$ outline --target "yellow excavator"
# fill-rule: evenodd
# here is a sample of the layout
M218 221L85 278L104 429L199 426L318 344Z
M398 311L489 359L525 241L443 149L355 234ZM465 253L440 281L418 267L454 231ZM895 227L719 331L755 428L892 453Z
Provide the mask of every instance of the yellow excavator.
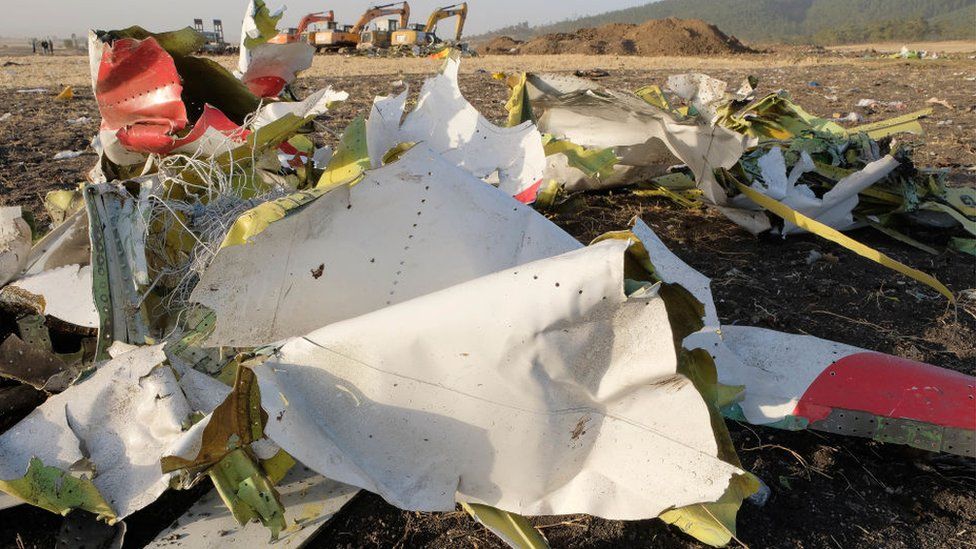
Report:
M366 49L389 48L391 44L391 34L399 29L407 27L410 13L409 4L405 1L372 8L377 11L361 26L359 43L356 49ZM399 19L379 19L381 16L399 15ZM375 19L375 23L370 24Z
M441 20L456 16L458 17L453 43L460 42L467 13L467 2L436 9L428 19L426 26L414 25L407 28L402 28L392 33L391 41L393 46L406 46L406 47L431 45L442 41L435 33L437 25Z
M333 50L345 47L355 47L361 42L362 38L361 34L369 23L380 17L391 15L399 15L399 27L406 27L409 19L409 6L407 1L370 7L360 18L355 25L336 25L332 28L308 34L309 43L319 50Z

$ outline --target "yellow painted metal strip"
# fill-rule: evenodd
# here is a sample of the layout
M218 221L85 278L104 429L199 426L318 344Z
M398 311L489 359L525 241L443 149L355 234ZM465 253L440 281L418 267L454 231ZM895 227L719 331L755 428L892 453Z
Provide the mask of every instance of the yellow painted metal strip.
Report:
M26 474L19 479L7 480L0 480L0 490L33 505L64 516L73 509L84 509L111 523L115 522L116 514L94 485L91 480L74 476L56 467L44 465L39 458L34 457L30 460Z
M878 139L899 133L911 133L919 135L925 134L917 119L931 115L933 111L932 107L884 120L847 129L849 134L862 132L867 134L871 139Z
M934 211L940 211L946 213L961 224L964 229L972 235L976 236L976 222L960 213L955 209L947 205L937 202L931 201L923 204L922 209Z
M965 216L976 217L976 188L970 187L951 187L944 190L944 195L946 202Z
M924 244L902 233L864 216L855 216L856 220L862 222L883 233L888 236L932 255L939 255L938 250Z
M221 244L220 248L245 244L252 238L267 228L270 224L283 218L292 210L308 204L326 193L327 189L310 189L304 191L300 191L275 200L263 203L241 214L231 227Z
M315 188L327 190L358 180L371 166L367 148L365 119L361 116L357 116L344 131L336 151L318 182Z
M470 515L512 547L518 549L548 549L549 545L544 536L537 530L522 516L495 508L487 505L472 503L460 502L461 507Z
M567 157L569 165L582 171L589 177L606 178L613 175L615 166L619 160L612 148L594 149L587 149L566 139L557 139L548 134L543 137L544 152L547 157L556 154L562 154Z
M954 304L956 300L950 290L935 278L928 274L905 265L870 247L866 246L830 227L798 212L788 206L757 191L739 182L736 182L738 189L753 201L782 218L804 229L821 237L836 243L862 256L929 286L945 296Z

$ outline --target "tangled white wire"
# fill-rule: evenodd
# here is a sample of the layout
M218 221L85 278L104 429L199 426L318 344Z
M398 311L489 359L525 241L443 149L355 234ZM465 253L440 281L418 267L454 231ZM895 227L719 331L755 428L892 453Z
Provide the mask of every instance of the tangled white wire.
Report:
M263 203L285 196L292 191L276 183L267 189L257 173L254 160L257 151L252 149L250 156L242 161L232 158L227 162L218 162L214 156L176 154L155 158L159 182L142 205L149 209L145 224L149 229L146 242L146 256L152 266L159 272L152 284L166 289L164 298L158 304L165 312L176 313L187 306L189 297L203 273L210 264L231 227L241 214ZM191 237L195 242L188 253L173 241Z

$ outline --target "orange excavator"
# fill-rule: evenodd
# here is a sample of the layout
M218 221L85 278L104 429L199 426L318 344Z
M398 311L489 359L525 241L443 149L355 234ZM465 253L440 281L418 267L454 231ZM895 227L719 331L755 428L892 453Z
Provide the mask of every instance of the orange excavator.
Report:
M306 41L308 33L326 30L332 25L334 26L334 10L330 10L321 12L311 13L304 16L300 21L298 27L289 29L280 33L268 41L271 43L282 44Z
M414 25L393 32L391 40L393 46L422 46L434 44L442 41L436 34L436 27L441 20L456 16L458 16L453 43L460 43L467 14L467 3L465 2L437 9L429 16L426 26Z
M385 44L389 47L389 33L396 29L397 25L401 28L406 27L408 23L410 10L408 2L403 1L370 7L352 27L347 25L329 30L309 33L309 42L318 49L338 49L344 47L354 47L361 43L363 32L372 21L384 16L399 15L399 21L386 21L381 27L387 28L394 27L390 30L378 32L385 33ZM382 36L376 37L368 37L369 43L376 44L376 47L380 47L384 40Z

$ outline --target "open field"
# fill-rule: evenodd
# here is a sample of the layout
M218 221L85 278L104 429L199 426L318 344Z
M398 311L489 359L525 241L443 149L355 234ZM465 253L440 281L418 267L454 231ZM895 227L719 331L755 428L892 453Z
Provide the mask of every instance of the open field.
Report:
M947 53L969 53L976 52L976 42L965 40L952 40L950 41L922 42L900 42L872 43L836 46L831 46L826 49L834 51L854 51L873 50L885 53L892 53L900 51L902 47L906 47L910 50L923 50L932 52Z
M935 275L960 298L956 309L930 290L815 237L755 238L713 211L687 211L666 200L642 198L623 190L586 195L577 210L551 214L554 221L585 243L602 232L623 228L631 217L639 214L681 258L711 278L721 320L814 335L975 374L976 368L976 258L951 251L932 256L864 229L850 235L908 264ZM764 508L743 504L737 537L749 547L896 547L971 548L976 538L976 470L972 459L935 455L877 442L807 431L794 433L730 423L733 440L745 468L758 474L773 491ZM709 58L659 58L571 56L497 56L466 59L462 65L461 88L474 105L496 122L503 118L507 89L489 73L504 70L563 71L601 67L611 74L600 83L625 90L663 81L671 74L695 70L736 83L750 74L759 77L759 94L785 88L812 114L828 117L851 112L860 98L905 102L904 110L860 111L868 122L931 106L935 114L922 121L927 137L902 139L916 146L916 163L949 169L954 185L976 183L976 64L963 53L939 60L864 59L785 48L776 54ZM94 162L94 153L59 162L51 159L58 150L85 150L99 123L85 57L26 57L0 57L0 117L12 115L0 123L0 203L22 205L40 214L40 199L47 190L76 186ZM313 547L501 547L500 542L461 512L442 514L403 512L363 492L318 534ZM350 100L322 118L321 142L331 142L353 117L366 113L375 94L389 94L399 79L415 90L440 62L424 59L375 59L320 55L296 87L299 97L327 84L350 93ZM696 542L658 521L615 522L584 516L534 518L554 547L700 547ZM62 518L25 506L0 512L0 547L51 547ZM189 506L188 494L172 494L128 519L127 541L139 547ZM911 236L942 249L946 235L921 231ZM75 85L76 99L65 103L52 100L63 85ZM812 250L837 259L806 263ZM952 108L925 103L932 97L946 101ZM17 89L47 88L43 93L19 93ZM232 67L233 57L220 60Z
M461 70L465 75L485 71L491 72L525 70L536 72L562 71L569 67L582 70L595 68L634 71L680 67L684 70L703 71L721 69L736 69L749 70L793 66L828 66L849 65L855 61L840 57L819 57L799 53L792 55L769 56L763 55L740 55L725 57L655 57L564 55L484 56L466 59ZM66 85L79 86L90 86L87 56L12 56L4 57L0 54L0 88L58 87ZM441 61L424 58L364 58L360 56L315 56L312 67L304 73L308 78L393 75L427 75L437 70ZM224 66L231 69L236 67L237 57L223 56L215 58Z
M635 71L662 69L686 71L741 70L746 71L792 67L843 67L863 62L848 56L824 55L811 47L759 46L773 50L772 54L746 54L704 57L652 57L609 55L598 56L575 54L551 55L491 55L468 58L462 66L462 73L469 74L485 71L492 72L525 70L535 72L596 69ZM28 51L0 48L0 88L55 87L66 85L90 86L87 57L82 55L67 55L63 51L54 56L33 56ZM370 75L429 74L438 68L440 61L424 58L366 58L348 55L317 55L305 76L310 78ZM976 43L964 41L911 43L907 47L948 54L955 60L967 60L967 54L976 53ZM837 46L827 49L838 52L898 52L902 43ZM215 58L227 68L236 68L236 55ZM879 69L885 67L884 62L898 62L894 60L877 60Z

